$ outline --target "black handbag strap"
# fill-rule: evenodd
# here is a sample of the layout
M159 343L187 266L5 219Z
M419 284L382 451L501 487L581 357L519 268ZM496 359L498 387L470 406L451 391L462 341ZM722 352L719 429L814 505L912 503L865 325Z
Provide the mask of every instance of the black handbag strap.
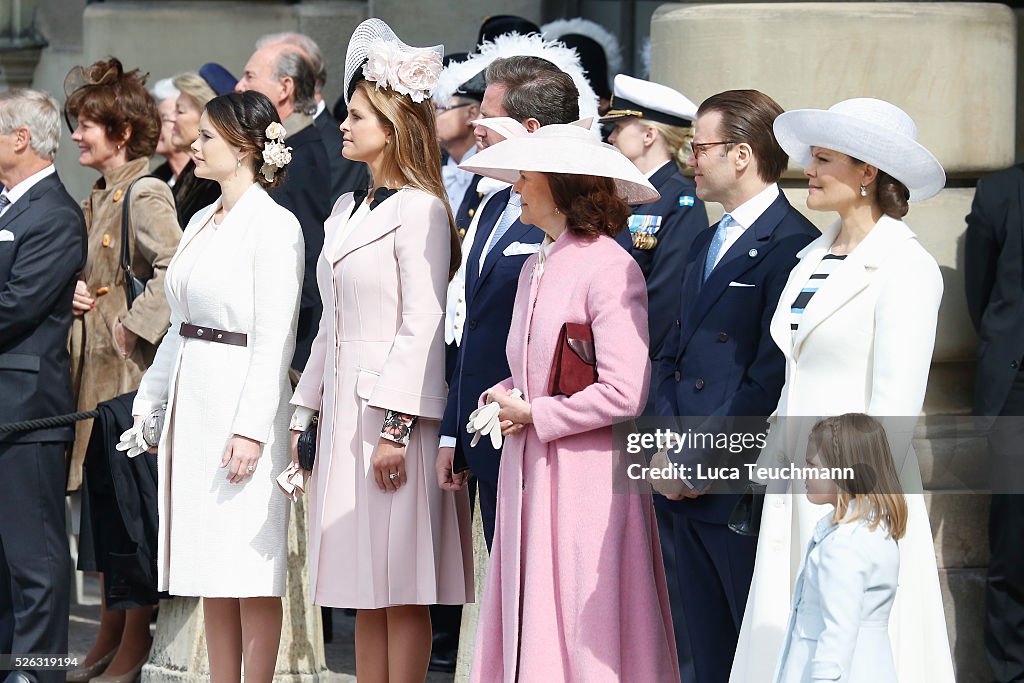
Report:
M124 273L126 285L130 282L130 278L134 276L131 267L131 258L129 244L130 202L131 192L136 183L145 178L154 177L149 175L145 175L135 179L129 185L124 194L121 215L121 229L120 262L121 268Z

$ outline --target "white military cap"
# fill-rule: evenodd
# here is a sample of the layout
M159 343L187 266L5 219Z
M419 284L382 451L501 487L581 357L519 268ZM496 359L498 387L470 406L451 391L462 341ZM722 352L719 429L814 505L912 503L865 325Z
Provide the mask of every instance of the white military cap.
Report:
M664 85L622 74L618 74L614 80L614 88L610 111L599 120L603 123L629 117L633 117L662 123L673 126L688 127L696 117L697 107L692 101L677 91Z

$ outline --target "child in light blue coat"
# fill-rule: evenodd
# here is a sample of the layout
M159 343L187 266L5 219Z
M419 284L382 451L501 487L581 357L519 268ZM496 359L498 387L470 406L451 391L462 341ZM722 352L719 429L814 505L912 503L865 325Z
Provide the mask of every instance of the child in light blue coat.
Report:
M773 680L777 683L897 683L888 630L889 615L896 594L900 559L897 543L906 529L907 509L884 430L876 420L863 414L848 414L818 421L808 438L807 465L820 473L843 478L807 478L807 496L813 504L835 504L835 509L819 521L804 558L795 589L787 636Z

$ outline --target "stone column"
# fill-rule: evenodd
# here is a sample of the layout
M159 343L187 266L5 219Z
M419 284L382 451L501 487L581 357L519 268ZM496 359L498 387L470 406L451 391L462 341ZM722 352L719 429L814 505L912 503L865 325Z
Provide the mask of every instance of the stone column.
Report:
M919 127L919 140L939 157L950 179L946 189L931 200L913 204L906 220L941 266L945 289L922 424L916 442L930 514L951 645L959 681L981 681L989 673L982 649L983 588L987 562L987 496L968 493L985 486L976 469L956 469L959 461L983 462L984 444L978 439L965 441L941 416L970 415L976 342L963 294L963 235L977 177L1013 164L1016 108L1017 25L1013 12L1002 4L829 2L733 4L664 4L652 17L652 79L670 85L698 103L714 93L734 88L756 88L772 96L785 108L824 108L849 97L870 96L892 101L910 114ZM806 210L806 183L799 169L791 165L782 183L790 202L822 229L836 216Z

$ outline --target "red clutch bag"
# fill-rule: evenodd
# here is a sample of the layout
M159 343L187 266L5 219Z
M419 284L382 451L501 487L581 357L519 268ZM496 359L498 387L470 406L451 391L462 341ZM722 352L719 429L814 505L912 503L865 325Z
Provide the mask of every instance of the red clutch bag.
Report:
M589 324L583 323L564 323L561 329L549 377L548 392L550 396L562 395L570 396L596 382L598 378L593 332Z

